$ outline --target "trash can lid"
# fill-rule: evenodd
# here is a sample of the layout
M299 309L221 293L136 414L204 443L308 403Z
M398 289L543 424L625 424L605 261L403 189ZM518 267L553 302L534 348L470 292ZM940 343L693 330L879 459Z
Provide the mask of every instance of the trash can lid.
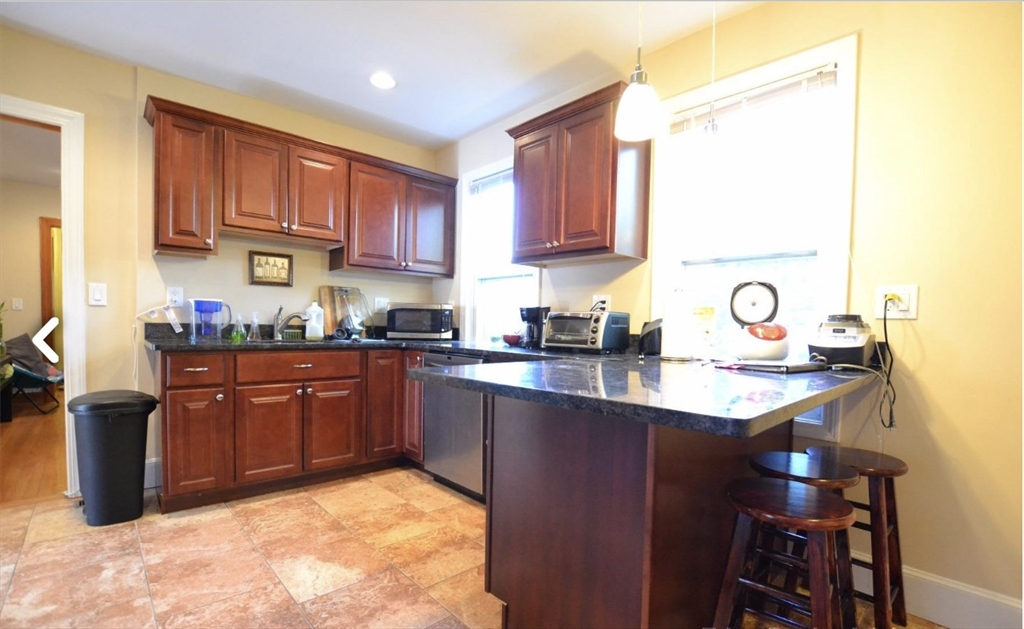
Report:
M75 397L66 406L71 413L105 414L151 413L156 407L159 402L154 396L134 390L109 390L89 393Z

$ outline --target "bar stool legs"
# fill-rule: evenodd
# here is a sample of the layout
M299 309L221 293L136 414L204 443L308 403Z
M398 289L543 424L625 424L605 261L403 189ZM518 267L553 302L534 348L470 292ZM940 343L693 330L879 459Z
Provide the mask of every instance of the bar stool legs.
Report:
M848 546L836 543L837 533L847 531L855 520L853 507L833 492L786 480L767 478L733 480L727 488L728 497L738 512L732 543L717 607L714 626L719 629L739 626L746 611L755 617L793 627L804 626L779 613L773 613L765 607L750 606L751 600L760 599L807 616L815 629L836 629L855 626L844 614L845 605L840 575L843 566L849 566ZM761 524L805 530L807 534L807 568L809 597L775 587L767 580L759 577L758 555L773 552L759 542Z
M894 479L907 473L909 467L898 458L872 451L849 448L815 446L807 449L807 454L815 458L831 460L851 467L868 480L869 504L850 501L854 507L868 512L871 520L867 523L856 522L853 527L870 532L871 538L872 557L870 562L854 559L852 564L872 570L873 597L857 591L857 597L873 603L874 622L876 629L891 629L894 623L905 626L907 622L907 615L903 579Z

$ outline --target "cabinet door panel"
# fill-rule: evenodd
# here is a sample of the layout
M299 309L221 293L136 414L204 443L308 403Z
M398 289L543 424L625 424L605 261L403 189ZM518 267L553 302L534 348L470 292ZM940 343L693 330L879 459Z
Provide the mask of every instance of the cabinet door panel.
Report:
M400 270L404 251L405 227L402 219L407 198L407 177L400 173L369 165L353 162L351 166L350 213L348 236L348 264L394 270Z
M302 472L302 432L303 390L301 382L289 384L236 387L236 478L238 482L249 482L293 475Z
M344 211L347 200L349 169L349 160L330 154L297 147L290 147L290 160L288 177L289 187L288 230L291 235L321 239L341 244L343 239Z
M304 468L308 470L329 468L356 463L364 459L363 438L364 434L363 423L364 417L361 390L362 383L358 380L343 380L339 381L321 381L307 384L304 398Z
M403 367L401 350L377 350L367 352L367 457L372 458L401 454L402 448L402 435L404 428L402 413L404 409L403 398Z
M557 229L559 245L558 252L610 248L612 241L611 211L612 207L612 192L613 104L609 104L574 115L560 124L559 203L563 209Z
M551 253L550 245L555 239L556 183L555 179L557 128L553 127L539 130L515 141L514 167L515 207L513 261Z
M404 383L404 452L407 457L418 462L423 463L423 383L405 378ZM404 351L405 371L423 366L422 358L423 351Z
M225 135L224 185L225 199L223 222L225 226L255 229L276 233L285 233L286 209L287 145L257 137L228 130Z
M154 143L156 154L155 181L157 215L155 244L157 248L179 248L207 252L214 252L216 239L214 220L220 201L220 188L217 184L218 154L215 126L168 114L160 114L155 133Z
M163 412L166 440L165 455L162 463L166 466L163 491L170 495L180 494L229 486L231 482L233 451L231 405L223 388L207 388L168 391Z
M454 272L454 189L449 186L422 179L409 178L409 199L406 215L406 228L407 240L405 260L408 264L406 270L452 276Z

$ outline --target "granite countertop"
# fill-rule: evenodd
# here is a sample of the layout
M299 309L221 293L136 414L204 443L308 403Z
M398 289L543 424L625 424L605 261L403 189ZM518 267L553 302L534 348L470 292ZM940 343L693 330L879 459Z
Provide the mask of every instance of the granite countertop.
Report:
M580 356L559 361L519 362L417 369L407 372L409 379L557 406L570 409L730 437L750 437L870 384L874 376L858 372L816 372L792 374L778 374L717 369L712 363L700 361L672 363L651 356L641 361L636 355Z

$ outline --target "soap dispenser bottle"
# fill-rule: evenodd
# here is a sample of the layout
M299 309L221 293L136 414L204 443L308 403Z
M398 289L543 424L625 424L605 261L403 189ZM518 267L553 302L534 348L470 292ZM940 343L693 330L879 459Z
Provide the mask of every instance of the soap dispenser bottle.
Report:
M251 325L249 329L247 340L251 342L262 341L258 319L258 313L253 311L252 317L252 321Z
M314 300L311 305L306 310L307 320L305 325L306 341L319 341L324 339L324 310Z

